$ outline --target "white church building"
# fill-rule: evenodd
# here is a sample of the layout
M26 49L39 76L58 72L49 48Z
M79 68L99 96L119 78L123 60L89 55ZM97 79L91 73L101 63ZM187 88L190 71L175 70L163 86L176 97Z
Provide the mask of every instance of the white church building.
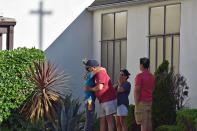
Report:
M86 58L98 60L107 70L113 82L115 82L119 73L121 67L128 69L131 74L131 78L129 80L132 86L130 97L130 103L133 103L133 97L134 77L140 72L139 67L139 58L144 57L149 57L151 62L150 67L151 72L154 72L157 67L161 64L164 59L168 60L171 67L173 66L176 73L182 74L187 80L188 86L190 87L189 94L191 108L197 108L197 76L197 26L197 0L95 0L87 9L83 11L63 33L45 50L46 57L58 64L61 70L70 75L70 79L68 85L72 91L74 97L79 97L82 101L83 97L84 82L83 77L85 70L82 64L82 59Z

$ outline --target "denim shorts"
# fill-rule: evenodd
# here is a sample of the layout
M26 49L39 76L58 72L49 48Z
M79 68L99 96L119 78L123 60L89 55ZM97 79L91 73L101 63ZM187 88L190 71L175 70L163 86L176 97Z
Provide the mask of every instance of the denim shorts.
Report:
M117 112L116 116L127 116L128 114L128 109L126 105L122 104L117 107Z

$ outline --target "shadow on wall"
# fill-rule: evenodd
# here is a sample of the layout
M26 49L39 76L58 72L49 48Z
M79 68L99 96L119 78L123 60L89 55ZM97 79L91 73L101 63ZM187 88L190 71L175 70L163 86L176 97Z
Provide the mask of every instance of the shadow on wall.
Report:
M60 70L64 70L65 74L67 74L70 76L69 80L67 84L69 88L72 92L73 97L79 97L82 102L84 85L83 75L85 71L85 70L82 63L82 59L87 58L92 58L92 28L92 14L86 10L84 10L72 23L69 27L67 27L63 33L44 51L45 55L47 59L52 61L56 65L58 65L59 69Z

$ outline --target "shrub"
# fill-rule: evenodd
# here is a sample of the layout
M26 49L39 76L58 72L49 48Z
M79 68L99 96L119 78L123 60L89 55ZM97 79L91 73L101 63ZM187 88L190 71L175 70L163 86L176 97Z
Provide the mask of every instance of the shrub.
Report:
M133 105L129 105L128 114L128 116L126 118L126 122L128 129L128 131L140 131L140 125L137 125L135 120L134 111L135 106Z
M177 126L174 126L170 125L172 126L168 125L165 125L161 126L157 128L156 127L156 131L184 131L182 130L181 129L181 128Z
M168 73L168 65L169 65L168 61L164 60L163 62L156 71L155 74L155 85L153 93L153 97L152 112L152 120L153 128L155 128L162 125L171 125L175 124L176 116L176 103L173 92L172 83L172 72Z
M195 120L195 128L197 131L197 117Z
M43 60L45 58L44 53L40 50L34 48L30 49L24 48L17 48L19 49L9 50L5 50L0 52L0 103L0 123L5 119L7 119L11 113L11 111L18 108L22 105L24 101L32 92L32 90L27 90L26 86L27 87L33 86L32 85L32 84L25 76L25 75L24 71L28 69L28 67L33 61L37 61L39 59Z
M197 109L187 109L185 110L181 110L177 111L177 116L176 121L177 119L177 125L182 129L185 131L190 130L192 131L195 130L195 126L197 117Z
M179 110L183 109L188 108L187 105L189 100L188 95L189 87L188 87L186 82L186 78L180 74L175 74L172 72L171 80L173 92L176 103L176 109Z
M36 123L32 124L26 121L24 117L20 114L19 115L19 110L17 109L15 110L13 110L11 114L8 118L8 119L3 121L0 127L0 131L43 131L42 124L40 120L38 123Z

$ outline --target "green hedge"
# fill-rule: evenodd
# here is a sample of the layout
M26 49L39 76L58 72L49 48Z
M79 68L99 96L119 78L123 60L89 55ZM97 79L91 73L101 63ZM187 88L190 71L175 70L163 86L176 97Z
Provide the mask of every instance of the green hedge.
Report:
M156 127L156 131L182 131L184 130L180 130L182 129L177 126L168 125L164 125L162 126L161 126L157 128Z
M33 85L27 80L25 76L24 71L28 69L28 67L33 61L37 61L39 59L43 60L45 58L44 53L40 50L34 48L30 49L24 48L20 48L12 50L8 51L9 50L0 51L0 123L5 119L7 119L11 113L11 110L18 108L22 105L24 101L31 92L31 90L27 90L27 87L29 87Z
M177 124L179 127L185 131L187 131L189 127L191 130L191 128L195 128L197 120L196 121L197 117L197 109L184 109L186 110L181 110L177 111L177 119L176 117Z
M195 127L197 131L197 117L195 120Z

